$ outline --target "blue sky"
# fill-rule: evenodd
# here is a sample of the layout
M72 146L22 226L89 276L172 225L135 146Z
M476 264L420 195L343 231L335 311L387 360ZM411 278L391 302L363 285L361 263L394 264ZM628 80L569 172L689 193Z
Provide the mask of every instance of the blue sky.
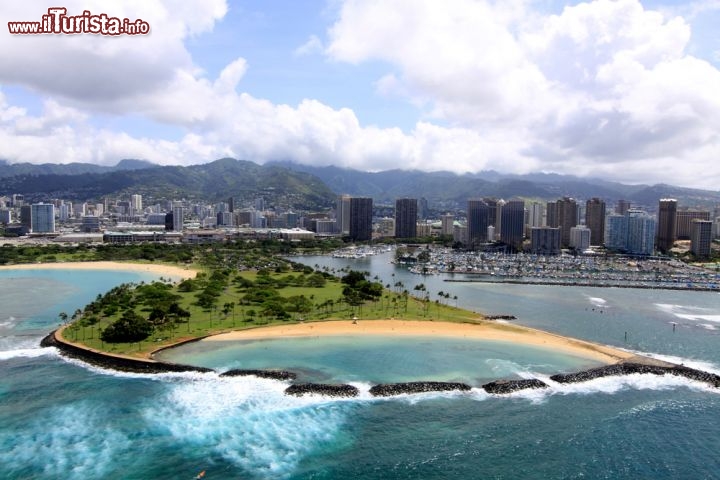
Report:
M508 173L555 172L633 183L670 183L718 190L720 179L720 41L720 0L685 2L631 0L572 2L517 0L309 0L305 1L171 0L69 0L63 4L71 15L86 11L148 21L152 29L148 36L54 35L11 35L4 30L0 52L0 157L11 162L82 162L113 164L124 158L140 158L163 164L196 164L227 156L261 162L276 160L374 170L397 168L472 172L490 169ZM33 0L0 6L3 21L37 20L53 5Z

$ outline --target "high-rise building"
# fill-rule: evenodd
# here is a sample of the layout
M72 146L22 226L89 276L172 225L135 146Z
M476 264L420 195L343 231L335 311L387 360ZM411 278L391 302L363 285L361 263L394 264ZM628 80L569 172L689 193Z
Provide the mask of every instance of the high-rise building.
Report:
M544 226L543 218L544 210L543 205L540 203L534 202L536 203L531 204L529 209L528 224L531 227L539 227Z
M430 214L430 211L428 201L425 197L421 197L419 201L418 208L418 215L420 219L424 220L428 218Z
M468 241L471 247L488 241L487 234L488 226L492 225L491 220L491 212L495 213L495 207L491 208L483 199L468 199L467 215Z
M143 208L142 201L142 195L138 194L134 194L132 195L131 196L130 202L130 206L134 211L135 213L142 212Z
M338 231L341 235L348 235L350 227L350 199L352 198L348 195L340 195L337 200L336 207L336 220Z
M697 219L698 220L711 221L710 211L690 210L680 210L676 212L676 238L679 240L687 240L691 239L692 226L692 222Z
M627 211L631 208L631 202L627 200L621 200L623 199L617 201L617 203L615 207L615 213L619 215L625 215Z
M394 229L396 238L408 239L417 237L418 206L417 199L411 198L396 199Z
M221 226L234 226L235 217L233 213L228 211L221 211L216 213L216 225Z
M54 212L55 208L53 204L45 204L41 203L39 204L32 204L30 216L31 220L31 231L34 233L51 233L55 232L55 217Z
M524 202L521 200L511 200L503 204L501 212L500 221L501 225L500 238L502 242L516 250L521 250L524 236L525 213Z
M570 240L570 228L577 225L578 213L577 203L573 198L566 197L555 202L548 202L547 207L547 226L552 227L559 227L561 230L561 245L564 247L569 246Z
M605 233L605 227L606 205L604 201L598 198L593 198L586 202L585 223L586 227L590 230L590 245L600 246L604 243Z
M499 211L500 204L498 200L490 197L482 198L488 208L488 225L495 227L497 234L498 226L498 221L500 216ZM489 238L486 240L491 241L496 240L493 238Z
M230 196L228 199L227 203L228 205L228 211L232 213L234 212L235 208L235 201L234 197Z
M1 209L0 212L0 224L8 225L8 224L12 223L12 210L8 209Z
M454 223L455 218L453 214L447 213L441 216L441 235L453 235Z
M655 241L656 221L645 212L641 210L629 209L626 215L628 222L628 226L627 253L643 255L652 255L655 248Z
M25 232L30 232L32 225L32 209L30 205L22 205L20 208L20 222Z
M585 226L575 226L570 229L570 246L576 250L581 252L586 250L590 247L591 243L591 230Z
M367 241L372 239L372 221L373 203L372 198L356 197L350 198L349 223L349 235L352 240L357 241Z
M172 220L173 230L177 232L182 232L184 224L184 208L181 206L174 206L172 213Z
M713 233L713 222L706 220L699 220L697 219L692 221L691 244L691 252L697 257L701 257L706 258L710 256Z
M531 230L531 252L534 254L551 255L555 255L559 254L561 250L560 246L561 232L559 227L533 227Z
M659 202L657 240L657 249L665 254L670 251L676 239L676 232L677 200L673 199L661 199Z
M100 221L99 217L95 216L84 216L82 219L82 231L87 233L94 232L100 232Z
M651 255L655 247L655 234L656 224L655 220L642 210L634 209L629 209L624 216L615 214L608 216L607 223L607 232L605 244L608 249L638 255Z
M610 250L625 251L627 240L627 224L626 215L612 214L607 217L606 226L605 247Z

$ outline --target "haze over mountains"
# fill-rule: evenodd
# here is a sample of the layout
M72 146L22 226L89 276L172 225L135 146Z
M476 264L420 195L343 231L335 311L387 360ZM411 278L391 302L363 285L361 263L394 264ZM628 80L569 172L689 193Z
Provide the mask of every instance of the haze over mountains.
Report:
M277 162L260 165L247 161L224 158L213 162L185 167L177 166L158 166L146 161L126 159L111 167L83 163L61 164L12 164L0 161L0 194L21 193L27 195L84 199L112 195L139 193L150 197L199 198L218 201L234 196L241 198L262 195L274 201L288 202L298 208L320 208L332 206L336 194L345 193L360 196L371 196L378 203L391 203L399 197L425 197L432 207L445 208L455 204L461 206L471 197L523 198L549 200L564 196L579 198L599 197L609 200L626 199L637 205L654 206L661 197L677 198L682 206L713 206L720 203L720 192L685 188L662 184L654 185L631 185L565 175L536 173L524 175L507 175L492 171L460 175L450 172L432 172L397 170L368 172L331 166L316 167L289 162Z

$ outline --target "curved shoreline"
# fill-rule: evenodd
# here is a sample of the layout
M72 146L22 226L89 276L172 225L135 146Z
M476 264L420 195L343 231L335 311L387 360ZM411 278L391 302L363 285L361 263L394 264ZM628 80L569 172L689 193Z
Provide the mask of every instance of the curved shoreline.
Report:
M436 336L505 342L547 349L551 351L557 351L606 364L612 364L635 357L632 353L616 348L514 324L485 321L477 323L457 323L447 322L388 319L390 320L328 321L281 325L234 331L208 336L202 342L252 340L283 338L325 336L390 336L394 337L413 336Z
M630 356L603 366L572 373L561 373L550 376L550 380L562 384L584 382L603 377L636 374L669 375L684 377L694 381L701 382L720 389L720 375L642 356L629 354ZM175 372L197 372L208 373L216 371L209 368L145 359L141 359L107 353L68 343L59 336L63 327L42 338L40 347L56 347L65 355L99 367L118 371L151 374ZM393 384L381 384L371 387L370 392L373 396L385 397L406 394L453 391L470 391L473 387L463 383L427 381L417 381ZM302 396L307 393L336 397L353 397L358 395L357 387L346 384L333 385L306 383L293 383L284 391L288 395ZM529 379L501 379L478 386L489 394L504 395L528 389L544 389L550 385L534 377ZM297 377L293 372L270 370L233 370L219 374L220 378L244 375L250 375L282 381L292 381ZM197 342L196 338L181 343Z
M0 266L0 271L8 270L109 270L156 274L177 279L183 279L194 278L198 272L194 269L171 265L152 263L122 262L120 261L90 261L86 262L63 262L23 264L13 264Z
M65 327L65 325L51 332L39 342L41 347L56 347L66 356L83 361L91 365L118 371L138 373L147 373L151 374L173 372L213 372L214 370L208 368L165 362L161 362L150 359L135 358L92 349L88 347L72 343L62 338L61 334ZM189 341L196 341L199 339L193 339Z

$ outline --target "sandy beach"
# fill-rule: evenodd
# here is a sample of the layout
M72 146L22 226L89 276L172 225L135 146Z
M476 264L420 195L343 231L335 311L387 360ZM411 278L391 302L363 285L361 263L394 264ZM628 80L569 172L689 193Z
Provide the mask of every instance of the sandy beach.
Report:
M45 263L26 264L6 265L0 266L0 270L36 270L40 269L47 270L110 270L139 272L156 274L167 278L178 279L195 278L197 271L178 266L158 264L104 261L98 261L94 262L67 262Z
M383 336L441 336L509 342L545 348L610 364L633 357L632 353L609 347L521 326L489 321L478 324L425 321L391 320L360 320L355 324L349 320L307 323L256 328L248 330L235 331L212 336L201 341L205 342L314 336L378 335Z

